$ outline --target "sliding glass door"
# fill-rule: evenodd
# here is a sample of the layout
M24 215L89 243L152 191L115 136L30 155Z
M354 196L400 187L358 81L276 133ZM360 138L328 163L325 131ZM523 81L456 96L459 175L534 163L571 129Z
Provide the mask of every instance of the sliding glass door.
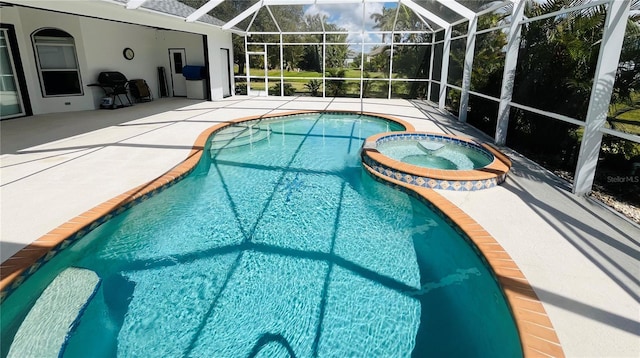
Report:
M13 60L11 47L8 40L8 30L0 27L0 119L6 119L25 115L25 111L20 90L16 76L16 72L15 65Z

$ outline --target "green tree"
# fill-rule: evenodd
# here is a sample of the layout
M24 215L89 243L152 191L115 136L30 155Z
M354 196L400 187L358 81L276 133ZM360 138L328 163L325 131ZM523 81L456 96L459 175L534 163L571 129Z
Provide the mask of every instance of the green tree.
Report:
M477 35L471 78L470 89L482 93L498 97L500 93L502 73L504 66L505 55L503 49L507 42L505 33L499 30ZM491 135L495 132L495 120L497 108L493 102L472 95L469 99L469 108L473 109L467 119L469 123ZM449 73L462 73L463 69L466 46L451 46ZM493 13L478 18L478 29L491 28L501 25L507 14ZM449 94L453 107L451 111L457 114L460 96L460 92L451 90Z
M640 13L636 11L634 15L631 16L627 24L626 32L622 50L621 57L617 72L612 102L625 102L632 105L632 92L640 92ZM640 7L640 1L635 1L633 4L636 10Z
M426 46L414 45L395 46L393 57L395 73L404 78L427 78L428 74L430 55ZM401 4L396 8L383 8L381 13L375 13L370 16L377 24L373 28L383 31L414 31L427 30L426 24L409 8ZM373 50L373 63L367 68L385 73L389 73L390 59L390 46L386 45ZM431 35L426 33L395 34L394 43L419 43L430 41ZM411 82L409 96L414 98L424 91L425 83ZM383 40L386 39L387 34L383 34Z
M327 79L326 82L326 91L329 95L334 97L346 95L348 89L348 85L344 79ZM327 70L326 77L340 78L344 78L346 70L342 68L331 68Z
M307 45L303 47L303 55L301 60L299 63L299 68L308 71L322 72L322 35L310 34L305 37L305 42L310 43L316 43L316 45ZM315 15L308 15L304 17L304 28L308 31L320 31L327 18L319 14Z
M602 39L606 9L605 5L601 5L529 23L524 28L520 50L513 96L515 102L580 119L585 119L587 110L600 46ZM575 165L578 143L577 127L556 120L542 119L531 113L520 111L513 111L507 140L509 144L535 155L544 155L549 165L571 168ZM562 9L575 4L576 0L550 0L544 3L530 2L526 10L526 16L533 17ZM628 43L621 59L625 62L632 60L623 58L629 54L634 54ZM620 87L626 83L616 82L614 92L620 93ZM637 29L638 23L631 20L627 25ZM538 139L545 138L544 142Z
M272 6L271 11L278 20L278 24L283 31L296 31L304 16L304 11L302 6ZM254 4L256 1L236 0L225 0L208 13L210 15L226 23ZM261 8L252 23L251 16L240 22L237 27L245 31L251 22L250 30L255 31L278 31L269 13L265 8ZM245 74L245 38L234 34L232 38L233 43L234 63L238 65L238 74ZM283 61L291 67L296 66L302 54L303 50L300 46L288 46L284 48ZM280 66L280 58L279 51L268 51L268 68L275 68ZM250 39L254 42L273 42L274 40L267 35L255 35ZM195 8L202 6L207 1L195 0L180 0L184 3Z
M326 53L325 64L326 68L336 68L344 66L344 62L349 56L351 52L347 44L333 45L326 45L325 52ZM345 43L347 40L347 34L326 34L326 42L339 43ZM335 24L331 23L325 23L325 28L327 32L347 31L343 28L342 28Z
M224 22L228 22L251 5L248 1L238 0L228 0L223 2L217 6L207 14ZM233 34L232 37L232 41L234 57L234 64L238 65L238 74L245 74L245 65L246 67L244 44L244 37ZM204 4L204 2L199 0L183 0L180 1L194 8L198 8Z
M322 85L321 81L317 79L310 79L309 82L304 85L310 92L312 96L318 96L319 91Z

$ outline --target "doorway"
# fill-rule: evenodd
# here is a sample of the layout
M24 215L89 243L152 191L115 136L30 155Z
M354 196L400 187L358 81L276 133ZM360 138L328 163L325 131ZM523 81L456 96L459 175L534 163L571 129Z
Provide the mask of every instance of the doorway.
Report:
M186 79L182 74L182 70L186 63L186 52L184 48L175 48L169 49L170 69L170 74L172 86L173 96L176 97L187 97L186 84Z
M246 69L248 82L247 83L247 95L264 96L268 96L268 69L266 43L261 51L246 51L247 61ZM251 70L255 68L255 72Z
M231 67L229 49L221 48L222 70L222 81L223 97L227 97L231 96Z

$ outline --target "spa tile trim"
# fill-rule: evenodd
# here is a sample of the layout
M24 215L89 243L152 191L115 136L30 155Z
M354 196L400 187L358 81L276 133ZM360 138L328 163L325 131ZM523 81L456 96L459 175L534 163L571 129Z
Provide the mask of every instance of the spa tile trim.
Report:
M487 144L479 144L466 138L439 133L404 131L406 132L380 133L366 139L361 155L364 163L380 174L412 185L433 189L464 191L473 191L491 188L504 182L512 163L508 157L493 147ZM412 139L421 139L426 137L445 142L454 142L479 151L480 147L494 155L494 160L488 165L483 168L471 170L446 170L427 168L401 162L385 156L376 149L377 144L392 141Z

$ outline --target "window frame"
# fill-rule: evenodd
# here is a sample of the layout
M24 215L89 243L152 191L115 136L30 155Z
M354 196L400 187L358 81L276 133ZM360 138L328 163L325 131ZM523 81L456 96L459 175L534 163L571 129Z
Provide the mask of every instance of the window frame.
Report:
M12 73L0 73L0 90L5 91L5 79L8 79L13 82L20 112L14 113L7 115L3 115L0 112L0 120L3 120L27 115L27 111L22 90L22 84L20 81L19 75L16 64L13 46L11 42L11 28L0 27L0 32L5 43L0 45L0 52L2 48L6 48L6 54L10 71Z
M80 96L84 96L84 91L81 73L75 43L75 38L67 32L58 28L40 28L32 33L31 37L34 53L36 65L42 96L45 98ZM75 68L49 68L43 69L42 67L40 55L38 50L38 46L50 46L61 48L71 48L75 62ZM45 84L45 78L44 73L50 72L75 72L77 77L79 92L59 94L51 94L47 93L47 87ZM41 33L48 30L54 30L67 35L66 37L60 36L58 37L68 39L70 43L38 42L38 38L54 38L58 36L54 36L38 35Z

